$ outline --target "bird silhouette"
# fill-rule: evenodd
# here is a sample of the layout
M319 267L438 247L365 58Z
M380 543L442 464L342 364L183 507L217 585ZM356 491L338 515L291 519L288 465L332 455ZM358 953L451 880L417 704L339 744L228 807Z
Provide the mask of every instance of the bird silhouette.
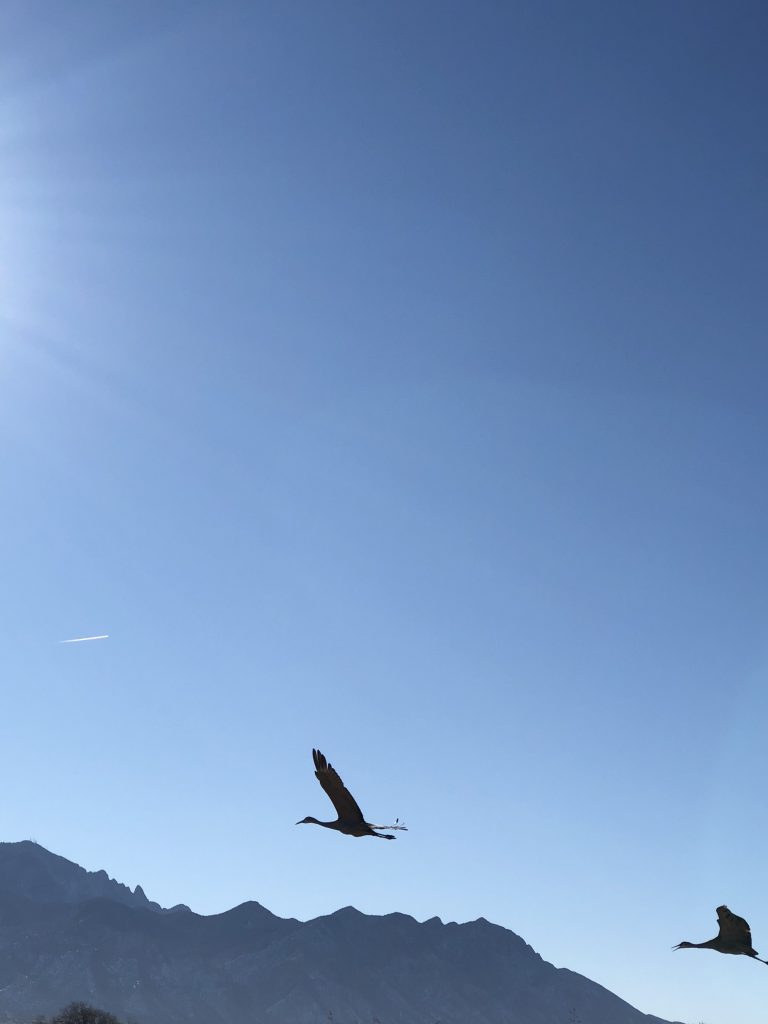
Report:
M713 949L722 953L738 955L746 955L768 965L768 960L762 960L752 946L752 940L750 928L746 920L732 913L727 906L723 905L717 908L717 913L719 925L719 933L717 937L701 943L681 942L672 949L702 948Z
M309 816L295 824L313 823L354 837L371 836L390 840L397 837L381 834L381 830L407 830L405 825L399 823L399 818L394 825L372 825L365 820L362 812L337 772L320 751L313 749L312 753L315 767L315 774L323 789L335 807L338 817L336 821L324 822Z

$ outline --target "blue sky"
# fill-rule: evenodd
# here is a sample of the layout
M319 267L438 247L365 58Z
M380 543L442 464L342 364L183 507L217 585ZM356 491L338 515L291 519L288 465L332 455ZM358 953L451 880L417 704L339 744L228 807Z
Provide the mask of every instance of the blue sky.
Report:
M551 962L585 973L648 1012L688 1022L764 1024L765 976L747 959L669 952L674 942L710 938L721 901L750 920L757 949L768 956L768 906L764 890L768 627L766 436L766 11L763 4L165 3L0 4L0 509L3 840L27 838L147 891L149 897L211 913L253 898L280 914L306 918L344 906L463 920L483 915L518 932ZM311 747L329 755L372 820L405 819L412 829L394 844L347 839L293 822L331 809L312 775ZM107 642L60 646L61 638L103 633Z

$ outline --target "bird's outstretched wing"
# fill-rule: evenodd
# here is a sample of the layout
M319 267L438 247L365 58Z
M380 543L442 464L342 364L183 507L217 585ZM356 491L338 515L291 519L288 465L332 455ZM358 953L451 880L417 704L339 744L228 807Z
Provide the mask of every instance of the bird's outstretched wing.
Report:
M345 786L340 776L319 750L313 749L313 758L315 766L315 774L323 789L335 807L340 820L353 823L364 823L364 817L362 812L351 794Z
M750 928L746 920L732 913L724 904L716 909L720 928L718 936L732 943L744 944L749 948L753 947Z

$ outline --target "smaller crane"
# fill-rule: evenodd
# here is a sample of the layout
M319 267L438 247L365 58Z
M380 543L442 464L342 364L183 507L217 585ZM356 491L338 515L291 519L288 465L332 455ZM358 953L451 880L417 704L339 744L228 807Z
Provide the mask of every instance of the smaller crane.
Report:
M295 824L313 823L354 837L371 836L392 840L395 836L381 834L381 830L407 830L405 826L398 821L393 825L372 825L366 822L362 812L356 802L336 771L319 750L312 750L315 769L315 775L336 809L338 817L336 821L326 822L319 821L310 815Z
M732 913L727 906L723 905L716 909L719 925L719 932L717 937L701 943L681 942L672 949L700 948L713 949L722 953L748 956L768 965L768 960L762 960L752 946L752 939L749 925L746 920Z

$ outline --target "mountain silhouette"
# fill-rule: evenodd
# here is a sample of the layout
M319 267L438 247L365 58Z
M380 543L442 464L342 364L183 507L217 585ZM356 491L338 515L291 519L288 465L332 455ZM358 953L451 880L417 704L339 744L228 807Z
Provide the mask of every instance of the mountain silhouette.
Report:
M369 917L350 907L307 922L279 918L252 901L221 914L201 917L184 907L166 911L149 901L139 886L132 891L101 872L90 872L32 842L0 844L0 1018L26 1021L78 1000L105 1007L121 1019L146 1024L459 1024L566 1024L572 1019L588 1024L670 1024L641 1012L586 977L547 963L517 935L482 918L466 924L443 923L436 917L421 924L403 913Z
M38 903L76 903L101 897L123 904L162 913L168 913L190 909L182 905L167 910L148 900L140 885L133 889L110 878L105 871L90 872L65 858L52 853L35 842L27 840L15 843L0 842L0 890L9 891Z

